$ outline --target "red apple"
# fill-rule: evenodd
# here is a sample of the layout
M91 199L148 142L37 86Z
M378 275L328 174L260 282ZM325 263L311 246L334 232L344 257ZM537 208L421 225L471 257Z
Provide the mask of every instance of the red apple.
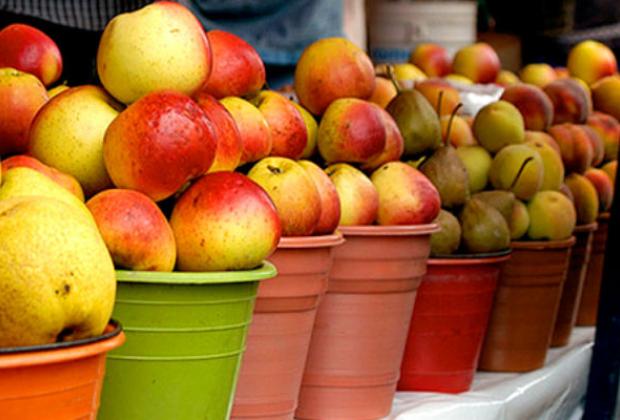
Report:
M375 187L370 180L364 173L350 165L344 163L340 163L329 166L325 171L335 185L341 205L341 212L339 224L343 226L358 225L368 225L373 224L377 217L378 205L378 194Z
M59 78L62 72L62 59L60 51L54 41L43 32L31 26L23 24L11 24L0 30L0 68L5 67L10 67L36 76L45 86L49 86Z
M592 147L593 153L593 158L590 166L598 167L603 161L605 156L605 145L602 138L596 130L591 127L587 125L580 125L581 129L585 132Z
M206 33L210 44L213 58L213 64L211 73L204 88L209 93L219 99L229 96L245 96L257 92L265 85L266 75L264 63L255 49L241 38L231 33L220 30L211 30Z
M313 181L319 194L321 202L321 215L318 223L313 234L332 234L338 225L340 218L340 202L336 188L332 181L324 171L313 162L306 160L297 162L302 166Z
M379 195L379 203L377 221L380 225L410 225L431 223L437 216L441 208L441 200L437 190L430 181L421 172L409 165L402 162L389 162L373 172L371 179Z
M364 163L381 154L385 148L386 138L386 133L381 113L382 108L375 104L363 100L352 98L343 98L335 101L328 107L319 125L318 138L318 148L321 155L327 163L342 162L353 162Z
M220 102L212 96L203 91L195 97L196 101L212 124L217 141L217 146L214 160L208 172L225 171L233 171L240 164L243 149L243 145L240 133L232 116Z
M610 177L604 170L595 168L589 168L584 175L590 181L597 191L600 206L599 210L603 212L610 210L613 201L614 191L614 186Z
M234 172L218 172L205 175L197 181L184 192L175 205L170 222L176 239L178 256L178 269L184 271L216 271L245 270L255 268L273 253L280 239L281 231L280 221L274 205L265 191L245 176Z
M321 198L313 180L299 164L291 159L280 157L268 157L255 164L249 172L248 177L264 188L274 202L282 224L282 236L307 236L314 233L321 215Z
M92 214L116 266L132 270L147 271L173 271L176 259L176 247L173 232L164 215L156 204L147 196L137 191L120 189L109 189L101 192L92 197L86 204Z
M111 179L117 187L137 190L144 193L156 201L164 199L174 194L187 182L206 173L209 169L215 156L217 143L212 126L202 109L189 97L176 91L165 90L147 94L124 110L109 126L105 136L103 149L105 164Z
M424 73L430 77L442 77L448 75L452 69L452 61L446 49L439 45L431 43L421 43L413 50L409 59L410 62L420 68Z
M29 74L9 68L0 68L0 75L0 121L0 155L4 155L25 152L28 148L28 134L31 123L39 109L44 105L48 98L45 88L37 78Z
M226 97L220 101L233 118L240 133L243 147L240 165L257 161L269 155L272 149L272 141L270 128L265 118L259 110L249 102L243 99L236 97Z
M8 170L14 167L27 167L35 170L45 175L73 194L82 201L84 201L84 193L78 181L72 176L62 172L44 164L35 158L27 155L16 155L2 161L0 166L3 174Z
M553 126L549 128L548 132L559 145L563 162L567 173L576 172L582 175L592 163L593 155L592 145L586 132L578 125L566 123Z
M306 125L300 111L295 107L291 101L275 91L261 91L252 101L263 115L268 124L271 134L272 144L271 155L296 159L301 157L306 146L308 137Z
M392 161L399 160L404 152L404 140L396 123L390 114L386 110L381 109L380 115L383 122L386 134L385 146L383 152L373 157L361 166L363 169L372 171L385 163Z
M476 83L490 83L494 82L501 68L501 64L498 56L494 49L488 44L481 42L464 47L457 52L453 59L452 67L454 73L464 76Z

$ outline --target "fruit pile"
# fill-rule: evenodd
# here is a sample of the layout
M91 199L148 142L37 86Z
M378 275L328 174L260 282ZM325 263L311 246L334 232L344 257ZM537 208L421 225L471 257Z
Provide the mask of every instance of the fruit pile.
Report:
M103 33L97 55L97 70L102 86L53 86L62 74L62 57L53 40L33 27L16 24L0 30L0 154L3 158L0 191L0 234L10 246L0 257L0 346L37 344L100 334L110 315L114 297L114 268L149 271L218 271L254 269L273 253L281 236L330 235L340 225L410 225L437 222L443 230L432 237L433 254L489 252L507 248L511 238L554 239L570 236L576 221L587 224L610 205L620 129L620 83L613 54L603 45L589 41L574 48L566 70L530 65L521 72L522 84L514 74L501 70L498 57L487 44L476 44L460 50L452 60L439 45L421 45L412 54L410 63L374 67L365 52L341 37L319 40L305 49L295 69L294 101L281 92L265 89L265 66L254 48L237 36L220 30L205 31L191 12L179 4L162 1L112 19ZM466 83L496 83L506 87L501 100L485 107L475 116L459 115L460 89ZM26 324L33 332L32 338L23 333ZM34 303L44 311L29 312Z

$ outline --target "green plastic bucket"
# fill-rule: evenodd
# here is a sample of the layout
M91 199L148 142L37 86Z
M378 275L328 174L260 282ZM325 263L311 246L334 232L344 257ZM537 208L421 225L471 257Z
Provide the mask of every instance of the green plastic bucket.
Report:
M274 277L277 271L272 264L267 263L255 270L231 272L200 273L116 271L118 283L114 317L123 323L126 339L125 345L109 353L98 419L120 420L195 419L221 420L229 417L242 354L245 350L246 334L252 317L258 281Z

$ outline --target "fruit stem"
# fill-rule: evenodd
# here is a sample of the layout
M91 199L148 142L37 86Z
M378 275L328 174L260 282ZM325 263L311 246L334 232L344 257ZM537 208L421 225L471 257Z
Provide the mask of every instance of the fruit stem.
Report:
M439 93L439 94L436 106L436 111L439 118L441 117L441 111L443 98L444 92L442 89Z
M394 73L394 68L392 64L388 64L387 67L387 74L390 79L392 83L395 87L397 91L397 93L401 93L402 89Z
M514 179L509 188L509 190L512 190L518 181L524 170L526 165L535 158L531 156L527 158L526 158L522 164Z
M453 121L458 111L463 105L462 103L458 103L454 108L451 113L448 123L448 126L446 130L446 135L444 139L443 140L443 144L444 146L448 146L450 142L450 137Z
M284 172L279 168L271 165L267 165L267 167L270 172L274 174L280 174Z

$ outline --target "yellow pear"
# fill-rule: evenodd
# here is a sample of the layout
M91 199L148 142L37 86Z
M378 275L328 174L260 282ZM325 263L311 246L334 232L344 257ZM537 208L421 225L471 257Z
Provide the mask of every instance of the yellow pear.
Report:
M94 222L76 207L54 198L35 196L23 196L0 200L0 236L2 243L0 254L0 347L36 345L96 336L102 333L110 317L113 308L116 284L113 263Z

